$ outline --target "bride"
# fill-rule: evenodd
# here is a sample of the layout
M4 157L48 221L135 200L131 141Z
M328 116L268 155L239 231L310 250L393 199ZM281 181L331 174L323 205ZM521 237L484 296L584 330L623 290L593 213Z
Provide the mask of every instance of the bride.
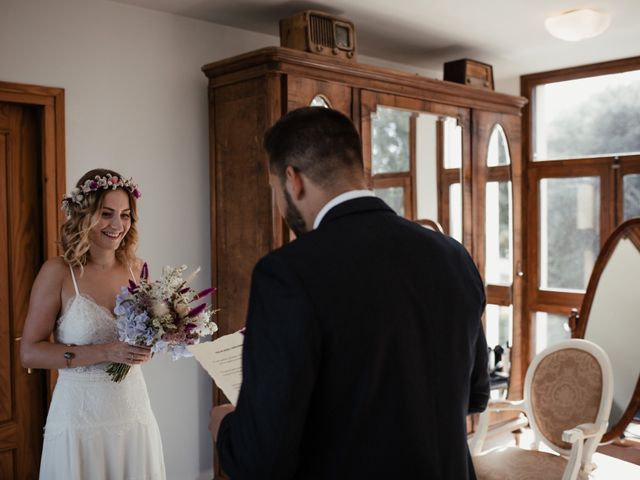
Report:
M62 257L48 260L42 267L33 286L21 344L21 360L25 368L59 369L59 376L53 395L46 423L40 471L40 479L165 479L165 470L159 429L151 409L140 365L150 359L150 348L131 346L118 340L115 318L111 313L121 286L127 285L130 279L137 281L141 263L135 255L137 243L136 216L136 200L140 195L135 183L110 170L96 169L88 172L79 180L71 195L65 195L62 206L68 217L61 230ZM125 363L132 366L127 376L119 383L114 383L104 369L110 362ZM52 332L56 342L49 341Z

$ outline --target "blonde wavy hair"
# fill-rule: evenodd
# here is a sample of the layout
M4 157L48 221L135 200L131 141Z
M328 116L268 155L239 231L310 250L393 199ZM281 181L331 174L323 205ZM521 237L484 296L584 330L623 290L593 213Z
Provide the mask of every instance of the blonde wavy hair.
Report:
M86 265L89 253L90 244L89 237L90 230L99 222L105 194L112 190L99 189L85 195L80 203L74 203L70 211L70 216L62 226L60 232L60 243L64 258L69 265L82 269ZM126 188L121 188L128 195L131 215L131 226L116 251L116 257L122 265L136 266L138 262L136 255L138 241L137 220L137 210L136 197ZM93 169L84 174L75 185L79 187L88 180L92 180L97 176L104 177L108 174L122 178L120 174L112 170L104 169Z

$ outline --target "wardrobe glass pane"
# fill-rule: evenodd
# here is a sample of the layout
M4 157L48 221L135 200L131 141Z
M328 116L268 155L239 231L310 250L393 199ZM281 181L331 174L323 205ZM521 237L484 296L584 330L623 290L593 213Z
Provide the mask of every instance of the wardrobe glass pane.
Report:
M512 226L511 181L487 182L486 187L485 244L485 279L488 284L510 285L512 281L512 253L513 245Z
M502 306L489 304L486 306L485 319L485 331L488 347L493 349L495 346L500 345L504 347L511 346L513 341L512 339L513 333L513 310L512 306Z
M455 183L450 185L449 190L449 235L458 241L462 243L462 200L461 183Z
M374 188L374 194L385 201L398 215L403 216L405 215L404 206L404 187L386 187L384 188Z
M442 117L443 121L444 139L444 155L443 164L445 169L461 168L462 160L462 127L458 125L457 119L450 117Z
M511 163L509 153L506 137L504 131L500 125L496 125L493 130L489 142L487 156L487 166L492 167L492 166L507 165Z
M410 120L412 112L380 106L371 116L372 134L372 174L399 172L408 172L410 168L410 150L411 146L410 135Z

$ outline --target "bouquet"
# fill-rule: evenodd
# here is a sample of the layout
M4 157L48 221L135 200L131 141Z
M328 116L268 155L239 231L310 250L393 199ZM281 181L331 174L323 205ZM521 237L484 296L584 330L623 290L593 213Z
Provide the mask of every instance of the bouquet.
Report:
M146 262L142 269L140 282L136 283L130 280L128 287L123 287L117 296L115 310L119 339L131 345L150 346L152 353L161 352L171 352L173 360L193 355L185 347L199 343L202 337L215 333L218 328L211 318L216 312L203 303L193 307L189 305L213 293L215 289L209 288L197 293L188 284L200 270L199 268L184 280L181 274L188 268L184 265L176 268L165 266L160 279L150 282L148 278L148 268ZM106 370L114 382L120 382L130 370L130 365L119 363L110 363Z

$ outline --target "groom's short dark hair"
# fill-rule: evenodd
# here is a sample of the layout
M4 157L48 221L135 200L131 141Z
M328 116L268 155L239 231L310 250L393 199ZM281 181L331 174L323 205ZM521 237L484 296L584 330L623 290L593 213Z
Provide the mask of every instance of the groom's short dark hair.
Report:
M290 165L306 175L315 183L324 188L329 187L345 175L363 175L362 143L357 130L349 118L335 110L322 107L303 107L287 113L265 133L264 145L268 155L270 171L284 181L286 167Z

